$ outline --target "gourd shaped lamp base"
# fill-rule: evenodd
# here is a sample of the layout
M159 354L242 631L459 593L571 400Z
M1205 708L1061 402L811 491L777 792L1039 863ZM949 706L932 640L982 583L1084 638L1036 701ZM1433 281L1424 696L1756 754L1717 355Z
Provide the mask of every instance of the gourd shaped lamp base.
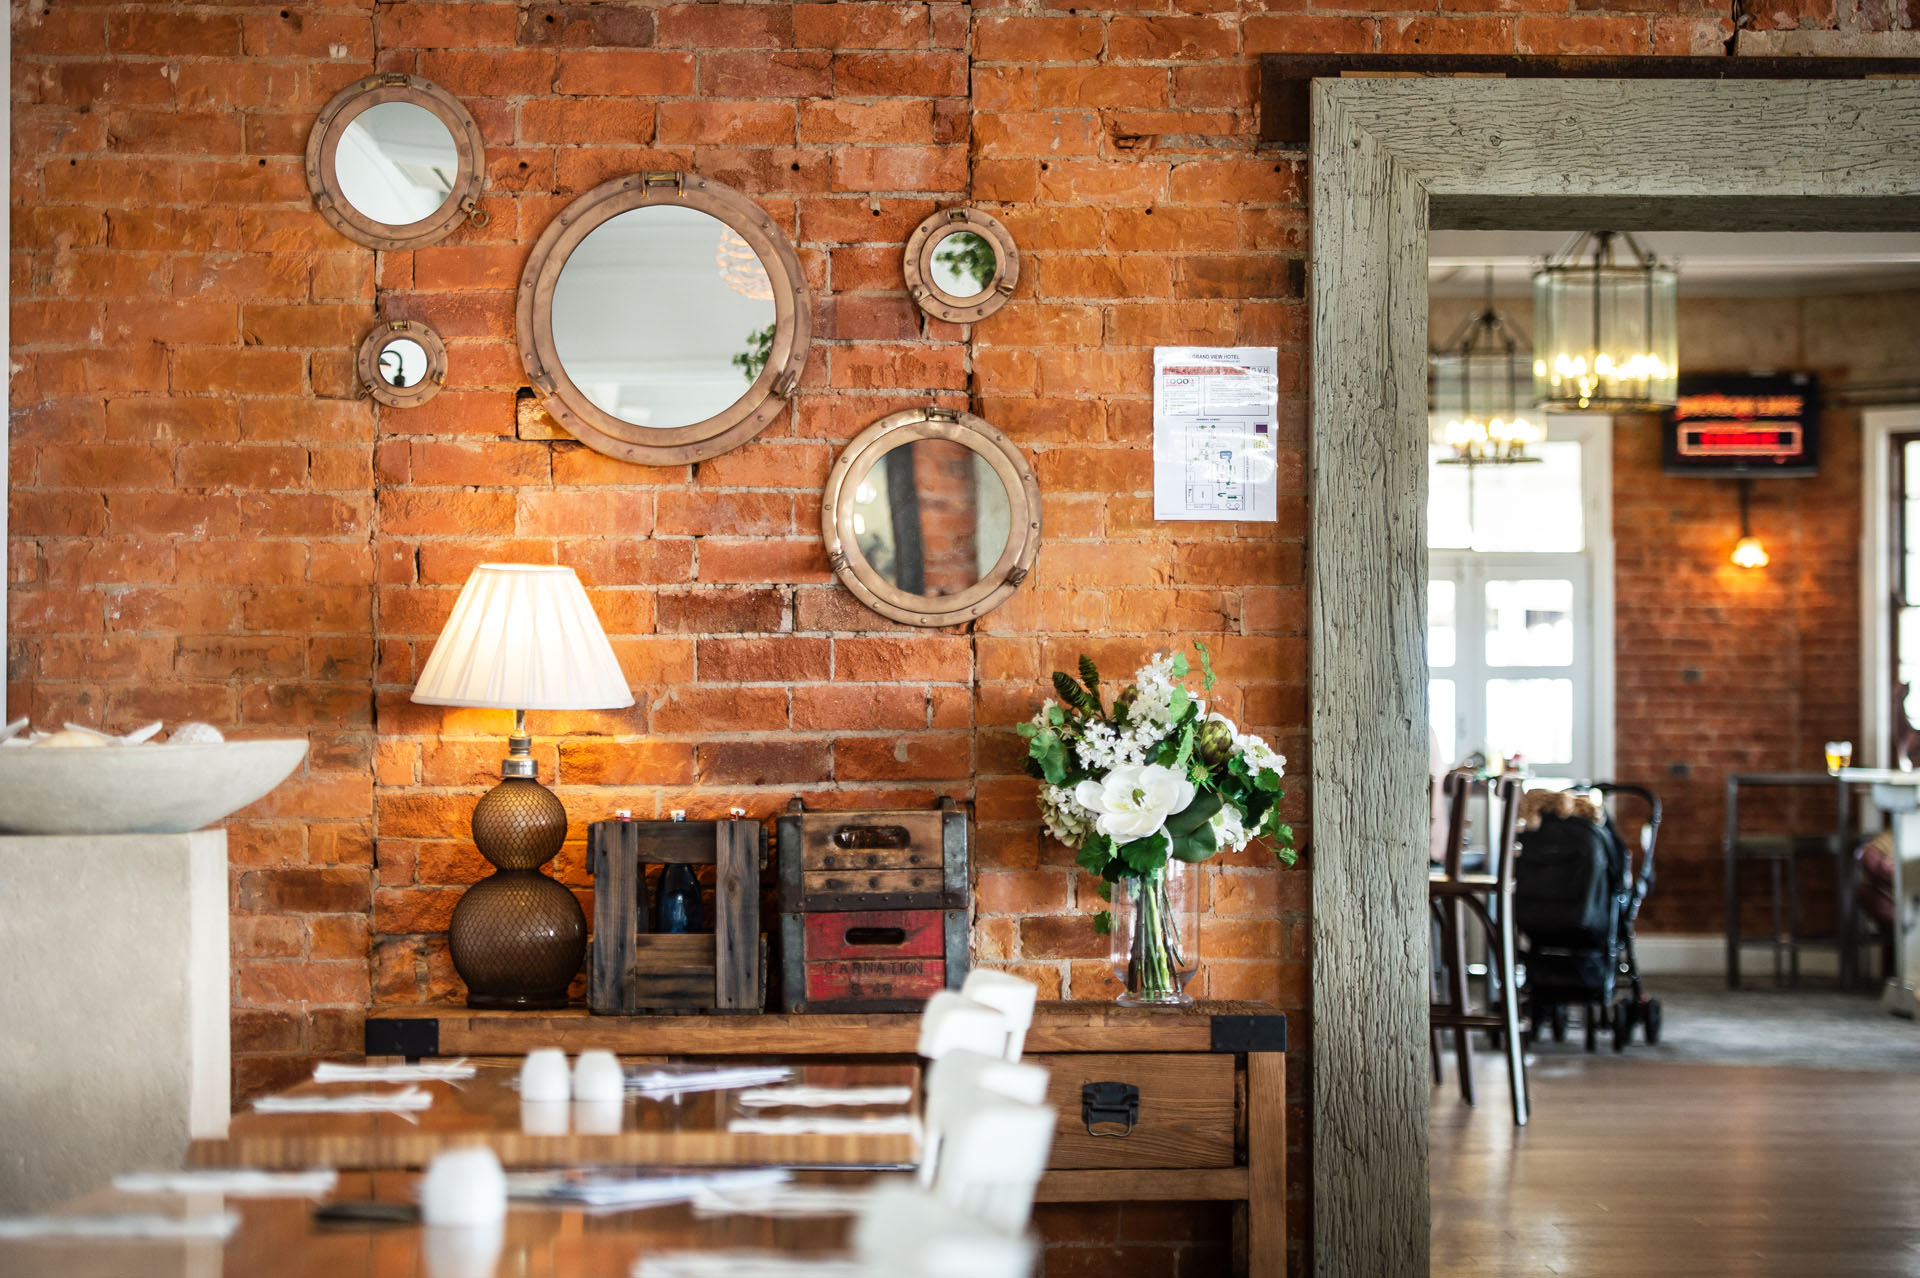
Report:
M529 739L516 732L499 783L478 801L471 821L475 846L498 871L470 887L454 908L448 933L453 964L468 988L467 1006L478 1008L554 1008L567 1006L569 985L580 970L587 944L587 926L581 907L571 891L539 870L559 852L567 833L567 816L559 799L535 778Z

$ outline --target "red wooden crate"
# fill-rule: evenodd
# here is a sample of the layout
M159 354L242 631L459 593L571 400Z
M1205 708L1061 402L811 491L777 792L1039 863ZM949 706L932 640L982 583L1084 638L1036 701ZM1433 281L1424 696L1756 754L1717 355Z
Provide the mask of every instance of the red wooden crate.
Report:
M968 966L967 918L964 910L922 910L829 912L782 915L784 994L786 1011L916 1011L933 992L961 985Z

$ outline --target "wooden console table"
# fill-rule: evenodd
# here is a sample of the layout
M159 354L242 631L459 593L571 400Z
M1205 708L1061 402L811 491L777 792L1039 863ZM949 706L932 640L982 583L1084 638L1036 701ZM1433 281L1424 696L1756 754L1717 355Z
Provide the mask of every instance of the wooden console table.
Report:
M1227 1201L1236 1204L1236 1252L1243 1237L1248 1273L1253 1278L1283 1278L1286 1272L1286 1017L1267 1004L1207 1003L1161 1012L1090 1003L1042 1003L1026 1039L1026 1058L1053 1074L1049 1100L1061 1114L1050 1166L1037 1196L1050 1202ZM915 1014L724 1015L629 1017L594 1016L581 1009L553 1012L500 1012L434 1005L380 1008L368 1014L365 1036L368 1057L510 1056L545 1047L610 1049L624 1056L806 1059L911 1058L920 1020ZM1082 1116L1098 1082L1136 1089L1137 1116L1088 1126Z

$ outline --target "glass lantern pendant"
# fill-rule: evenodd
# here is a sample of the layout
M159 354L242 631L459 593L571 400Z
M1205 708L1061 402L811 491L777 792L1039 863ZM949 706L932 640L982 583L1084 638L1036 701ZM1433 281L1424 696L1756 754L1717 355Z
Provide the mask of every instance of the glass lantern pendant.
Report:
M1673 407L1677 399L1676 279L1672 269L1660 263L1629 234L1605 231L1582 234L1534 274L1536 330L1534 373L1536 399L1546 408L1571 412L1651 412Z
M1545 439L1543 419L1534 409L1528 350L1493 305L1491 267L1487 269L1484 309L1464 322L1441 348L1430 353L1429 372L1430 434L1433 442L1449 447L1454 454L1441 464L1508 464L1540 460L1526 453L1526 446Z

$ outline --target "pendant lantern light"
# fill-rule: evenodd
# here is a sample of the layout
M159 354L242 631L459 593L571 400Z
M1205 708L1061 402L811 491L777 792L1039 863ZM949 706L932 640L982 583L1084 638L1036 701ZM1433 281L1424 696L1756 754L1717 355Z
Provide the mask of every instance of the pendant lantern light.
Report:
M1433 441L1451 447L1454 456L1442 459L1442 464L1512 464L1541 460L1526 453L1526 446L1546 438L1542 417L1533 410L1533 388L1529 366L1531 357L1523 342L1493 306L1492 267L1487 268L1483 310L1466 320L1441 348L1430 353L1429 372L1430 433Z
M1630 234L1604 231L1582 234L1535 272L1535 397L1545 408L1569 412L1650 412L1672 407L1677 401L1676 281L1674 271L1654 258Z

